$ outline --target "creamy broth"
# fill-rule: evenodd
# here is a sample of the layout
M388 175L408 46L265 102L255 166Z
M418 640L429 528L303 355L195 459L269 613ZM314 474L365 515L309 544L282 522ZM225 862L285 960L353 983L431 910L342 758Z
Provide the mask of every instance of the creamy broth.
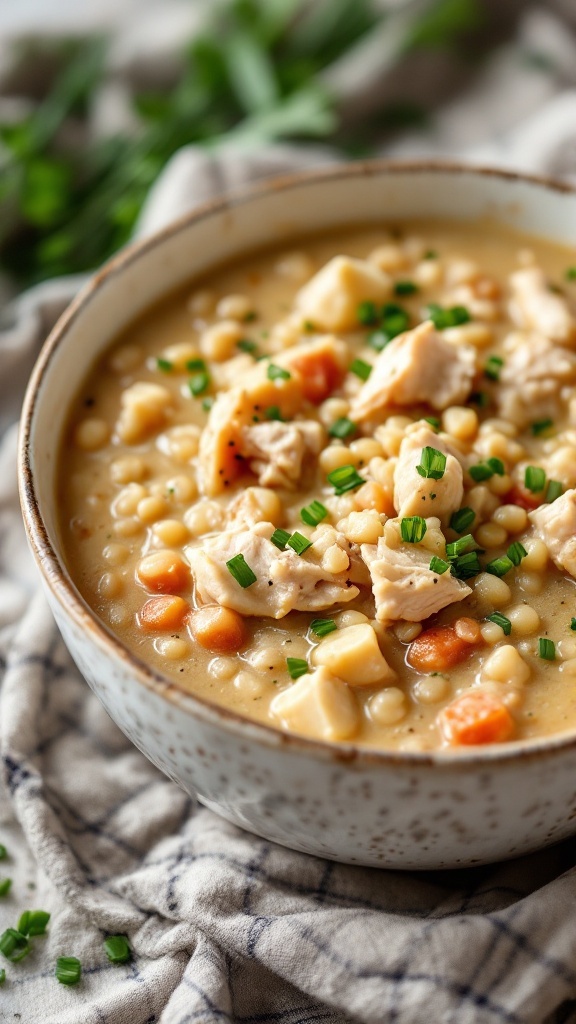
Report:
M467 225L423 222L356 229L249 256L166 299L135 322L94 367L73 404L60 456L59 489L62 535L70 573L87 602L133 652L183 688L263 722L314 737L405 750L505 741L552 733L576 726L576 610L571 518L576 465L576 284L566 273L576 258L569 250L486 223ZM219 606L227 610L220 621L196 610Z

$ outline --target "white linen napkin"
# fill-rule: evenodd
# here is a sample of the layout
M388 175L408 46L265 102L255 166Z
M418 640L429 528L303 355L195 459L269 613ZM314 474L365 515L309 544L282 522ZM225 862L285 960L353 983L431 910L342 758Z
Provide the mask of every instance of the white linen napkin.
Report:
M8 977L0 992L0 1021L30 1024L340 1024L396 1022L403 1024L534 1024L576 1021L575 840L509 863L456 872L406 874L339 865L289 851L240 831L197 804L154 768L117 730L73 666L39 590L20 524L15 481L16 420L24 383L43 338L78 286L77 278L48 283L30 292L13 309L13 326L0 335L0 742L4 778L0 785L0 839L10 854L0 865L0 875L14 878L11 893L0 900L0 930L15 925L23 909L41 907L53 914L46 937L35 939L32 953L17 966L2 961ZM558 18L542 7L521 20L516 44L494 56L516 113L512 123L503 123L502 96L485 76L440 113L429 131L396 144L395 152L456 152L465 159L484 153L491 161L576 176L576 91L572 90L574 39ZM191 148L178 153L155 188L139 225L146 232L219 191L260 176L335 158L326 151L277 146L263 153L225 152L215 157ZM548 74L519 60L535 18L556 70ZM81 984L69 990L56 982L53 965L60 954L78 956L84 966ZM109 934L126 933L134 953L132 963L117 967L108 962L101 942Z

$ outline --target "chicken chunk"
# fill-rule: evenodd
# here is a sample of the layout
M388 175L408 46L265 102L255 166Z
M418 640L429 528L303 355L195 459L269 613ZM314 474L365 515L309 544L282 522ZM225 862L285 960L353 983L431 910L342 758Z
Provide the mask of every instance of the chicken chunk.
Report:
M475 353L471 346L465 345L453 346L436 331L431 321L425 321L417 327L397 337L384 348L378 357L370 376L361 389L351 408L350 415L354 421L364 419L391 406L404 406L419 403L426 403L436 409L443 409L449 406L462 404L469 397L475 372Z
M327 263L296 295L296 307L305 319L309 320L322 330L333 331L347 331L358 327L358 307L361 302L368 300L377 303L382 303L388 299L392 289L390 276L370 262L347 256L336 256Z
M521 328L528 331L534 331L555 342L570 345L576 341L576 319L566 299L561 295L551 291L544 273L539 267L527 267L513 273L510 278L511 291L510 314L514 322Z
M348 740L357 733L360 723L360 713L354 694L345 682L335 676L325 667L320 667L316 671L305 674L295 683L277 695L271 703L270 710L272 717L280 721L283 727L304 735L331 741Z
M224 532L205 541L202 548L190 547L186 551L195 580L198 597L204 603L216 603L245 615L268 616L278 619L293 611L317 611L353 599L360 592L352 583L347 572L331 573L305 556L300 556L290 548L281 551L269 540L275 528L271 523L262 523L251 528ZM256 582L243 589L228 569L226 563L239 554L243 555L247 564L257 577Z
M278 360L279 365L287 368L292 372L296 371L301 376L304 399L316 405L327 399L342 382L347 371L350 360L347 344L332 335L321 335L313 340L293 347L286 351Z
M559 347L541 335L516 332L507 338L504 345L505 353L504 363L500 373L500 383L496 393L496 398L500 415L521 427L540 419L549 418L556 419L562 402L562 387L576 383L576 355L567 349Z
M463 496L463 473L461 465L447 444L427 427L421 426L406 435L401 443L399 455L394 474L394 504L399 516L428 515L433 514L446 522L452 513L461 507ZM442 477L438 479L423 477L416 469L421 462L424 448L431 448L445 455L446 462Z
M397 620L420 622L452 603L462 600L472 592L469 586L457 579L448 571L440 575L429 568L431 552L413 544L402 544L397 548L390 548L383 536L376 545L362 545L361 554L369 569L372 581L372 588L376 604L376 619L385 623Z
M294 421L290 423L271 421L242 427L240 439L240 452L247 461L251 470L257 475L262 486L294 489L300 479L306 458L319 453L325 441L325 431L321 424L314 421Z
M170 391L164 386L149 382L136 382L121 393L121 409L115 428L117 434L121 441L127 444L139 444L152 434L158 431L165 425L170 407L173 403Z
M558 567L565 570L576 577L576 489L571 489L549 504L543 504L528 515L534 525L537 533L541 540L545 543L551 557Z

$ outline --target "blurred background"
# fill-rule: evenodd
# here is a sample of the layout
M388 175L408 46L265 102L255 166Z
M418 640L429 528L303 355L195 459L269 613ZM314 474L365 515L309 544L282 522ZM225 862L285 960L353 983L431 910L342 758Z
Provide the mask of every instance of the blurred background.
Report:
M576 178L576 0L277 0L19 0L18 4L0 0L0 272L3 298L46 279L91 270L125 243L139 226L146 197L178 150L191 146L207 151L298 146L305 165L338 158L446 156Z

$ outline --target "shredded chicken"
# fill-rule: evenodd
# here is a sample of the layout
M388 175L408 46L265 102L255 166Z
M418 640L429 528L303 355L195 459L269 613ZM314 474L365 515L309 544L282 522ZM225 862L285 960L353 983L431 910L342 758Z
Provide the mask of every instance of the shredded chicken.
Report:
M562 402L562 386L576 383L576 354L553 343L542 335L516 332L506 338L504 363L500 373L500 382L496 392L499 415L522 427L533 421L549 417L553 419L557 418Z
M452 603L462 600L472 592L470 588L447 571L440 575L429 568L431 553L418 545L405 543L396 548L390 547L382 536L376 545L361 545L361 554L370 571L372 582L372 589L376 604L376 618L384 623L400 620L420 622Z
M300 556L290 548L280 551L270 539L275 527L269 523L261 523L251 528L225 532L204 542L202 547L189 547L186 552L193 572L198 597L202 603L215 603L247 615L282 618L291 611L318 611L351 600L359 594L358 588L353 585L348 572L330 573L304 555ZM258 579L244 590L227 568L226 563L240 553L247 563Z
M381 303L389 298L392 289L390 276L370 262L347 256L337 256L330 260L296 295L296 307L303 317L311 321L315 326L328 331L347 331L358 327L358 305L365 300Z
M242 455L247 461L251 470L259 479L259 483L264 486L294 489L301 477L304 462L307 456L318 455L325 442L325 432L321 424L315 421L294 421L290 423L271 421L242 427L239 447Z
M576 577L576 489L571 489L563 494L552 503L541 505L529 515L539 537L545 543L551 557L558 567L565 570Z
M418 515L425 517L432 514L447 522L452 512L461 507L463 496L463 473L461 465L448 444L427 427L421 426L407 433L402 442L394 474L394 505L400 517ZM427 447L432 448L446 456L445 468L441 479L427 478L419 474L416 467L421 463L423 450Z
M361 420L394 406L405 406L425 402L437 410L464 402L470 394L475 372L475 351L468 345L453 346L436 331L431 321L426 321L417 327L397 337L384 348L377 359L370 376L361 389L352 406L350 414L353 420Z
M539 267L527 267L514 272L510 278L511 291L510 314L513 321L522 329L536 332L557 343L570 345L576 341L576 320L567 300L563 295L553 292L550 288L544 273Z

